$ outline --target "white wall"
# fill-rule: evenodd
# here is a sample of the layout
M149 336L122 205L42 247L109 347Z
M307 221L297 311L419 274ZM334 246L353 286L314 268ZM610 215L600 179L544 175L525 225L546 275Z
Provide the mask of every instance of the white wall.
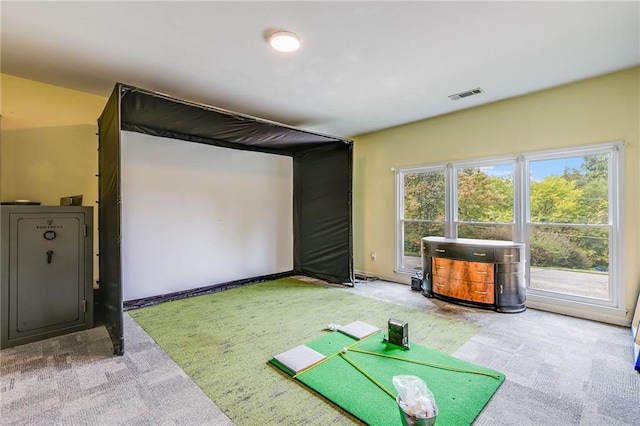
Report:
M293 222L292 207L293 185L293 166L291 157L229 149L130 132L122 132L121 172L122 176L122 251L123 295L125 301L200 287L239 279L293 270Z

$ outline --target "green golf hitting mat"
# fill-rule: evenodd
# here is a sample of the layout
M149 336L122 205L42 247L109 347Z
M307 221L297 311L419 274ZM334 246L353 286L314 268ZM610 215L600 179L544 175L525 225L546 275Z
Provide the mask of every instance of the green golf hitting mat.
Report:
M299 347L274 357L269 362L324 397L369 425L400 425L402 422L392 378L397 375L412 375L422 378L434 395L438 409L436 424L445 425L470 425L481 411L505 379L504 374L450 356L424 347L412 342L409 350L382 341L383 333L379 332L361 340L355 339L337 330L308 343L306 347L326 357L322 359L310 357L309 367L305 369L296 368L291 369L276 359L288 362L287 354L304 353Z

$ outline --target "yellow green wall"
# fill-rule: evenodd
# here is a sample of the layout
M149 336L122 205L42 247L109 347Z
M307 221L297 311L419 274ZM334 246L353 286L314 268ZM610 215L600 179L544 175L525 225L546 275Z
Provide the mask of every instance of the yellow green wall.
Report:
M38 200L47 205L59 205L60 197L84 193L84 205L94 206L97 199L97 119L105 105L106 98L2 74L0 83L1 93L0 112L2 116L1 199L6 202L18 199Z
M94 223L97 230L97 212L98 182L96 175L98 170L97 161L98 157L97 120L106 102L106 98L24 79L5 74L0 74L0 108L1 120L0 143L0 200L5 201L27 199L40 202L44 205L59 205L60 197L83 194L83 206L94 206ZM97 237L93 246L97 248Z
M394 238L395 204L393 168L567 147L622 140L626 141L624 189L625 243L625 273L627 320L631 317L640 286L640 184L640 153L640 67L532 94L355 137L354 153L354 261L356 270L401 282L409 283L409 277L394 273ZM376 261L371 260L371 253L376 253Z

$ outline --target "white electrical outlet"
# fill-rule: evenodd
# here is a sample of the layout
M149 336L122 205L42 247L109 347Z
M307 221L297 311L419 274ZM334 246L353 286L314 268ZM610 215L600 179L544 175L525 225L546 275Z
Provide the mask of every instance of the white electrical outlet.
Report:
M375 252L372 252L371 255L371 259L374 263L376 260L376 256Z

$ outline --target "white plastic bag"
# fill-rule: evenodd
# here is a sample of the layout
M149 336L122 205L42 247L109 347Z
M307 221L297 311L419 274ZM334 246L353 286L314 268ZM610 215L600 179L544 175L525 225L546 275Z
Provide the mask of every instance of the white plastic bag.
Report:
M394 386L398 392L398 396L397 401L401 409L408 415L414 418L420 419L431 418L437 416L438 410L433 393L428 388L424 380L416 376L408 375L393 376L392 381Z

